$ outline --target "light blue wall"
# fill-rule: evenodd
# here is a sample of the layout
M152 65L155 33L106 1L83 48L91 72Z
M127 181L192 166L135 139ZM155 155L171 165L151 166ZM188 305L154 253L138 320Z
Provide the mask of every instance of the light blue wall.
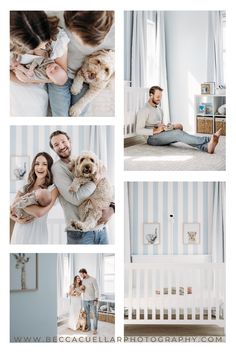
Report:
M136 255L179 255L202 254L207 255L212 253L212 239L211 235L212 223L213 193L213 182L128 182L128 188L130 212L130 224L131 254ZM159 223L161 237L159 245L144 245L143 238L143 223ZM199 244L193 245L186 245L183 241L183 227L184 223L199 223L200 227L200 240ZM174 214L174 222L172 222L169 215Z
M114 127L110 126L30 126L10 126L10 152L11 156L29 156L30 165L36 153L43 151L48 152L53 157L54 161L58 158L49 145L49 137L52 132L56 130L61 130L67 132L72 142L72 155L76 156L83 151L92 151L98 155L98 157L102 159L108 170L108 174L111 181L113 184L114 174ZM15 193L17 189L16 182L11 180L10 189L11 193ZM29 171L28 170L26 174L27 176Z
M46 337L53 337L57 335L57 276L56 272L57 268L57 254L39 254L39 267L38 271L39 281L38 290L36 291L10 293L10 341L15 342L14 337L21 337L22 342L24 337L31 337L31 341L33 341L32 337L41 337L44 342Z

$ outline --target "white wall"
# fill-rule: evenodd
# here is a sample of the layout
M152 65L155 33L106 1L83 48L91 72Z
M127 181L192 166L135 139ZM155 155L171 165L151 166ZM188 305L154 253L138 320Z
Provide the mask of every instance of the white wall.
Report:
M27 292L13 292L10 296L10 338L11 342L15 342L17 337L21 339L22 342L27 341L33 342L35 337L40 338L40 341L45 342L47 337L54 338L57 334L57 297L56 293L57 285L57 279L56 270L57 254L39 254L38 267L39 265L38 274L38 290ZM28 340L23 338L28 336Z
M206 80L207 66L207 44L208 22L208 11L165 11L165 30L166 40L167 62L168 84L171 120L175 122L180 121L184 126L184 130L191 132L195 132L195 124L193 104L194 104L194 95L200 93L200 84Z
M77 254L79 255L75 255L75 274L78 274L80 269L83 268L84 268L87 270L88 274L96 278L96 266L97 254Z

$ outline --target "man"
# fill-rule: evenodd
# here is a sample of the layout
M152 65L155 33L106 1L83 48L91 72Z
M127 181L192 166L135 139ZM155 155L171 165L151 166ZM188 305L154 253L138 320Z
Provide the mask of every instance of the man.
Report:
M69 192L69 187L71 184L74 177L72 173L68 168L68 163L70 162L71 150L71 142L69 137L65 131L56 130L50 136L50 146L58 156L59 160L54 163L52 167L53 180L60 194L59 199L65 215L66 224L69 225L71 220L79 220L78 211L78 206L94 192L97 186L92 181L85 184L79 188L78 192ZM67 244L107 244L108 242L106 228L94 231L82 232L78 230L74 230L73 228L68 226L67 229ZM111 203L109 208L105 209L101 218L98 223L106 223L114 212L115 208L114 203Z
M88 330L89 331L91 330L91 326L90 313L92 310L93 314L93 334L95 335L97 334L98 314L97 307L98 303L99 291L96 279L92 277L88 274L86 269L83 268L79 270L79 274L82 279L82 283L85 287L85 289L83 295L83 303L84 309L86 312L86 322Z
M136 133L140 135L144 135L148 137L147 140L147 144L157 146L167 145L178 142L182 142L198 149L202 151L207 152L211 154L214 153L217 144L222 131L222 129L220 129L210 137L206 136L199 136L191 135L183 131L183 126L179 123L168 125L163 124L163 112L160 106L160 104L162 97L162 93L163 89L158 86L152 86L149 91L149 99L145 106L138 112L137 116Z
M78 95L73 96L70 91L75 74L82 64L86 56L87 56L98 50L105 49L115 49L115 27L113 23L114 21L114 11L68 11L60 12L47 12L48 15L54 15L61 19L59 25L64 28L70 40L68 47L68 76L69 78L65 85L61 86L50 84L48 86L50 104L53 116L68 116L70 106L76 103L86 92L88 88L87 84L84 85L81 91ZM85 109L80 116L84 115L86 108Z

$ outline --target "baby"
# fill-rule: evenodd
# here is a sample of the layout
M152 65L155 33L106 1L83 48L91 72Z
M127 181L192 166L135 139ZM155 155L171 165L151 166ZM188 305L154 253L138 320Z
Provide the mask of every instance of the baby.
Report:
M27 206L36 205L44 207L49 205L52 201L51 192L46 189L37 189L18 198L17 199L14 203L11 208L11 212L19 218L23 218L29 216L29 214L23 209L27 207Z
M31 79L35 82L51 82L57 85L64 85L68 77L66 71L59 66L55 61L49 58L40 57L33 59L32 63L24 65L20 64L18 61L14 60L11 63L11 68L13 71L18 70L24 73L27 77Z

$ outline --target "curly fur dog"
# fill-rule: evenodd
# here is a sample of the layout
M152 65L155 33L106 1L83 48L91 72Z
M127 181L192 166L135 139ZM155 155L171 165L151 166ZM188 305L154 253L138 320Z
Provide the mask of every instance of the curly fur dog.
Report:
M90 55L86 57L81 67L76 74L71 89L71 94L76 95L81 91L84 82L89 84L89 89L81 99L73 105L70 109L70 116L79 116L88 103L102 91L110 82L113 79L115 70L114 66L114 62L115 52L112 50L99 50Z
M81 309L79 316L78 323L77 321L77 326L76 326L78 330L82 329L80 330L85 331L86 327L86 311L82 310Z
M102 162L98 158L94 153L90 152L84 152L76 159L71 161L69 165L69 169L73 172L74 177L73 181L68 191L77 192L80 186L90 181L92 181L96 184L96 188L93 194L82 203L78 206L78 210L79 220L72 220L70 226L74 228L85 232L87 231L101 229L104 225L97 225L98 220L102 217L102 210L108 208L112 200L112 188L108 180L105 175L106 173L106 169Z

